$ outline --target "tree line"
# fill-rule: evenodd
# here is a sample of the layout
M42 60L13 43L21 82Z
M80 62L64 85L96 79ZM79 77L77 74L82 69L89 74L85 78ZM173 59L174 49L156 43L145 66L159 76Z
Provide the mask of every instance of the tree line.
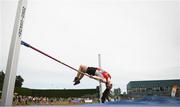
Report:
M17 77L16 75L15 87L21 88L23 84L24 80L19 74ZM0 89L2 90L3 85L5 76L5 73L2 71L0 71Z
M92 96L96 95L95 96L99 93L99 89L31 89L23 87L22 87L24 80L19 74L18 76L16 76L15 86L15 90L14 90L18 95L27 96L42 97L42 96L45 97L60 97L64 98L71 97L78 97L94 95ZM4 80L5 76L5 73L2 71L0 71L0 90L2 90ZM1 96L1 92L0 94Z

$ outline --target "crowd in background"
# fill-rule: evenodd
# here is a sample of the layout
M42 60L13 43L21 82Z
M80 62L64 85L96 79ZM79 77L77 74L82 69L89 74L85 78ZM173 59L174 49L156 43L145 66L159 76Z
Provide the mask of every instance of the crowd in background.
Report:
M54 97L54 98L43 97L39 97L25 96L17 95L19 96L15 96L13 99L13 105L34 105L32 104L41 105L51 105L56 104L54 105L62 104L66 105L67 104L76 104L85 103L85 100L88 98L72 98L74 97L66 98L56 97L58 98ZM92 101L94 102L94 101L98 99L94 98Z

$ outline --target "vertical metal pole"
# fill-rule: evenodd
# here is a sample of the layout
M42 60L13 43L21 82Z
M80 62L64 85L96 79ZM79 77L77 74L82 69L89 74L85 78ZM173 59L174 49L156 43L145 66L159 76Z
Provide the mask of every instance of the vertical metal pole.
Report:
M99 97L100 103L102 103L101 99L102 95L102 84L99 80ZM101 68L101 56L102 55L98 54L98 60L99 68Z
M15 22L13 30L13 32L11 40L10 48L9 53L8 60L6 68L5 77L3 86L2 97L1 105L4 106L11 106L12 104L13 99L13 95L15 83L17 67L19 54L20 49L21 37L22 33L23 25L25 14L27 4L27 0L19 0L16 15Z

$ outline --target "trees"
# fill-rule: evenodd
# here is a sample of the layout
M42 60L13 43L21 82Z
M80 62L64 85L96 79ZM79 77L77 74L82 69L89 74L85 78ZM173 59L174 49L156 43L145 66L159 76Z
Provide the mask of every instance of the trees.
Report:
M0 71L0 91L2 89L3 85L4 77L5 75L3 71Z
M24 81L24 80L19 74L17 77L16 75L15 87L22 87L22 85ZM2 71L0 71L0 89L2 89L5 75L6 74Z
M3 83L5 74L4 73L3 71L0 71L0 83Z
M19 74L17 77L16 75L15 87L22 87L22 85L24 81L24 80Z

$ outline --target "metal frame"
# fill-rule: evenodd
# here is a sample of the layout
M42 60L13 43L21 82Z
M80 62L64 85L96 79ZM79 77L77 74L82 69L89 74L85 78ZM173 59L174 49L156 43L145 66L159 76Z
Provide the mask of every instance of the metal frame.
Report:
M99 99L100 103L102 103L101 99L102 95L102 83L103 82L99 81ZM98 54L98 60L99 68L101 68L101 54Z
M12 105L13 97L14 88L15 84L16 74L18 62L20 47L21 42L21 38L23 26L24 19L27 5L27 0L19 0L16 15L15 22L12 36L11 41L11 43L9 53L8 60L6 68L5 77L3 87L2 95L1 106L10 106Z

